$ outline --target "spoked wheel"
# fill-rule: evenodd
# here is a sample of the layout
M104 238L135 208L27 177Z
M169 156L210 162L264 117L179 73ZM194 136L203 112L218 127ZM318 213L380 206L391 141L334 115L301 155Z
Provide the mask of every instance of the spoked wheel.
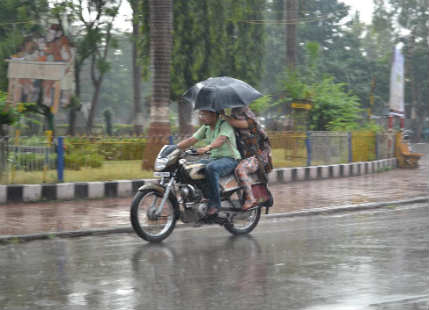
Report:
M142 191L137 193L131 205L131 221L134 231L143 239L150 242L160 242L169 236L175 227L176 221L174 205L169 199L166 200L161 213L157 215L157 210L161 203L163 194L150 188L149 190Z
M250 233L257 225L260 219L261 213L261 208L257 208L244 212L236 212L232 219L224 225L225 229L234 235L241 235ZM238 192L237 194L243 197L242 193ZM243 204L243 200L241 197L241 205Z

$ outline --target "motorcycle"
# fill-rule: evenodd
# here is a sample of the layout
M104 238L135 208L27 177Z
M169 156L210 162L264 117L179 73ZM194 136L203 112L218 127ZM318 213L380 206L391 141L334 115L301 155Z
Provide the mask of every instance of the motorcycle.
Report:
M207 216L207 195L209 188L205 172L206 163L202 161L203 156L199 155L192 149L182 151L174 145L165 145L160 151L154 163L154 176L158 177L161 181L149 182L139 188L132 202L130 213L132 227L139 237L150 242L160 242L169 236L175 228L178 219L185 223L194 223L194 226L200 226L204 224L218 224L234 235L248 234L257 226L261 215L261 209L265 206L267 214L273 203L272 194L263 180L258 179L257 175L252 175L252 191L259 204L247 210L241 210L246 198L243 189L237 181L233 173L219 179L221 202L221 207L216 216Z

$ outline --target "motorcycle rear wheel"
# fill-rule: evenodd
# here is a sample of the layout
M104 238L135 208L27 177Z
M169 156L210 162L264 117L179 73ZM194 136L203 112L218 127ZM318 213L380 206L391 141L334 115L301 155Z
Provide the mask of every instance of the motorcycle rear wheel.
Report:
M163 195L164 194L153 189L148 189L143 191L139 191L134 198L131 207L130 215L132 226L137 235L148 242L161 242L171 234L175 227L176 221L175 210L173 202L169 199L166 200L161 214L157 215L154 213L162 200Z
M257 208L246 212L243 214L239 214L235 217L233 218L232 222L229 222L224 225L225 229L234 235L242 235L250 233L257 225L260 219L261 213L261 208ZM243 218L243 221L239 221L234 218L239 218L237 217Z

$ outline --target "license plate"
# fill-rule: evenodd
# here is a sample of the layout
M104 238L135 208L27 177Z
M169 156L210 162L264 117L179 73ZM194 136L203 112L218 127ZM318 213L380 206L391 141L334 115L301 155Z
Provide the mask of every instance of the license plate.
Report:
M170 177L170 172L155 172L152 174L156 177Z

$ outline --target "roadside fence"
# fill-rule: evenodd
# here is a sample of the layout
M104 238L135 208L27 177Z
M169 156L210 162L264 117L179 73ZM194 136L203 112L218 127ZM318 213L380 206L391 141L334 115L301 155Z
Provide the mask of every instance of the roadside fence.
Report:
M153 140L157 137L137 136L119 137L84 136L80 137L57 137L50 142L50 138L42 137L0 137L0 184L24 183L37 174L37 179L41 178L43 183L48 182L64 182L64 170L69 174L73 171L88 167L95 168L103 167L107 179L111 179L109 172L129 169L130 178L141 170L141 164L148 139ZM307 132L268 132L272 146L274 163L279 167L295 167L317 165L327 165L390 158L394 156L396 132L377 134L373 132L318 132L311 131ZM176 143L190 136L158 137L162 141L170 143Z
M25 137L18 137L13 138L7 137L0 138L0 166L1 170L0 175L0 179L1 183L14 183L17 175L27 172L35 172L41 175L44 182L46 183L48 171L56 168L57 157L55 147L52 143L48 142L45 137L32 137L28 139Z
M7 172L8 148L8 137L0 137L0 183L2 183L3 178L7 177Z

